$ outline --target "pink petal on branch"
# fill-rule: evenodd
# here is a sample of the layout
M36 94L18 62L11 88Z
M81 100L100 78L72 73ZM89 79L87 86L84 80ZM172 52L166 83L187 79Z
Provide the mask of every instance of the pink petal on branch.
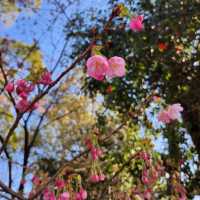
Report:
M65 183L64 180L60 179L56 179L55 184L55 186L59 189L61 189L65 187Z
M46 85L44 86L51 85L53 83L51 75L51 73L47 71L45 71L42 75L40 80L37 82L40 84Z
M64 192L61 194L60 195L58 198L58 200L69 200L70 198L70 193L68 192Z
M94 174L90 176L89 180L93 183L98 183L100 180L98 175L96 174Z
M168 112L169 117L173 120L179 119L181 116L181 112L183 111L183 107L178 103L171 105L169 105L167 110Z
M109 68L109 65L106 57L99 55L95 55L93 56L88 59L86 64L87 68L87 74L91 77L92 77L97 80L103 80Z
M112 57L108 60L109 64L109 70L107 72L107 76L111 78L117 77L121 77L125 76L125 64L126 66L125 60L121 57L115 56L113 57Z
M131 30L137 32L138 32L142 31L143 27L143 21L144 17L141 15L134 17L131 18L130 25L129 25Z
M170 123L171 120L169 115L167 111L165 110L163 110L159 112L158 115L158 121L162 122L166 124Z
M10 82L5 86L5 89L8 93L12 93L14 90L14 83Z

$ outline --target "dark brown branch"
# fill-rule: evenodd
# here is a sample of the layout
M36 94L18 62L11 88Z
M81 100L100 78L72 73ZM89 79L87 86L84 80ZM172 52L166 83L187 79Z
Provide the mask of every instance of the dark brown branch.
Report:
M0 51L0 67L4 80L4 87L3 90L8 82L7 76L4 70L3 65L2 54ZM16 104L15 101L11 93L8 93L9 96L11 101L15 107Z
M9 176L8 174L9 178L9 188L11 188L12 184L12 160L10 156L8 151L7 150L6 148L4 151L7 158L8 164L8 170ZM2 137L0 135L0 140L3 145L3 143L4 141Z
M25 123L24 128L24 152L23 165L22 176L21 181L19 186L19 190L17 191L22 192L23 192L24 186L23 181L25 177L25 174L28 162L29 156L29 150L28 146L29 142L29 132L27 127L27 123Z
M14 191L7 186L1 181L0 182L0 187L7 193L8 193L14 197L18 198L20 200L26 200L26 198L24 198L21 194Z
M12 126L8 132L6 137L0 149L0 154L1 156L2 150L3 152L6 147L8 142L14 131L17 127L19 122L22 117L22 114L18 114Z

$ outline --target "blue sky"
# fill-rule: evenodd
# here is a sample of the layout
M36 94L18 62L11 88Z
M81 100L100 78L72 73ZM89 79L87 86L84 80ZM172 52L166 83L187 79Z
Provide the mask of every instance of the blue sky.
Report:
M95 5L93 0L88 0L84 1L80 0L81 1L73 0L78 3L73 3L69 8L65 9L65 14L59 15L54 23L52 23L53 17L50 12L55 7L48 3L47 4L47 0L43 0L42 6L41 6L40 10L35 13L31 13L26 11L21 12L13 25L9 27L5 27L1 22L0 25L0 37L6 36L12 39L18 40L27 43L31 44L34 39L39 41L39 45L43 54L44 60L47 65L53 65L55 62L63 46L65 36L63 32L63 28L67 20L66 18L73 15L74 13L86 10L86 9L91 8L96 9L106 7L107 3L107 0L95 0ZM66 2L65 0L58 0L59 4ZM56 49L54 48L56 44Z

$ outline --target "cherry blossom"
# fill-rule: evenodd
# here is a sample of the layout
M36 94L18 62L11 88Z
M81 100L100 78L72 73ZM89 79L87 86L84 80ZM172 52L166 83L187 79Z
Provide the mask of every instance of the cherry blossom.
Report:
M41 184L41 181L39 177L37 176L33 176L32 181L33 184L36 185L36 186Z
M56 179L55 184L55 186L59 189L61 189L65 187L65 183L64 180L60 179Z
M34 85L30 83L29 84L26 80L22 79L20 81L19 79L16 83L17 87L16 86L16 91L18 95L23 92L28 94L34 90Z
M8 93L12 93L14 90L14 83L10 82L5 86L5 89Z
M61 194L60 195L57 200L69 200L70 198L70 193L68 192L64 192Z
M102 156L102 154L103 154L101 149L93 147L91 150L91 155L93 160L97 160L98 158Z
M99 55L95 55L91 57L87 60L86 67L87 65L87 71L88 75L96 79L97 80L103 80L106 74L109 69L109 65L106 57Z
M111 78L118 77L123 77L125 74L125 64L126 66L125 60L121 57L115 56L113 57L112 57L108 60L109 64L109 70L107 72L107 76Z
M87 199L87 191L82 188L79 190L80 191L76 193L76 200L83 200Z
M37 82L40 84L46 85L44 86L51 85L53 82L51 77L51 73L49 71L45 71L42 75L40 80Z
M25 112L28 108L30 104L28 100L26 99L21 99L21 101L20 99L16 105L16 109L17 108L19 112Z
M183 111L183 107L178 103L172 105L170 105L164 110L163 110L158 113L158 121L162 122L166 124L170 123L171 121L178 120L181 116L181 112Z
M184 111L183 110L183 107L178 103L168 106L168 110L167 108L168 112L169 116L170 116L171 120L175 120L180 118L181 116L180 112Z
M99 176L99 180L102 181L104 181L106 177L104 174L100 174Z
M92 183L96 183L100 181L99 176L96 174L94 174L89 177L91 178L89 178Z
M56 200L56 198L54 192L53 192L48 189L46 189L43 194L43 199L46 200Z
M134 17L131 18L130 25L130 29L133 31L138 32L142 31L143 27L143 23L142 25L144 17L141 15Z
M167 111L165 110L162 111L158 113L158 117L157 118L159 119L157 120L166 124L170 123L171 121L170 117Z

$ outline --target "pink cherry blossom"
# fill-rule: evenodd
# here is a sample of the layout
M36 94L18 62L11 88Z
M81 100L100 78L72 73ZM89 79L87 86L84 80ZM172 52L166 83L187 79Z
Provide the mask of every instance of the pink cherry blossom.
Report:
M143 23L142 25L144 17L141 15L135 17L134 18L133 16L130 22L130 29L133 31L138 32L142 31L143 27Z
M16 91L18 95L23 92L28 94L34 90L34 85L30 83L29 84L26 80L20 79L22 80L18 80L16 84L17 85L16 90Z
M42 75L40 80L37 82L44 85L51 85L53 82L51 77L51 73L47 71L45 71Z
M172 122L170 121L178 120L181 116L181 112L183 111L183 107L178 103L170 105L166 108L166 109L159 112L158 115L158 121L160 121L167 124L168 123Z
M181 116L180 112L184 111L183 110L183 108L179 103L175 103L177 104L169 105L167 110L169 115L171 119L171 120L175 120L180 118Z
M91 178L89 178L92 183L96 183L100 181L99 176L96 174L94 174L89 177Z
M55 182L55 186L59 189L61 189L65 187L65 183L64 180L60 179L57 179Z
M90 138L86 138L84 142L85 142L85 144L90 151L93 147L93 146L92 142Z
M139 157L144 160L147 161L151 158L150 157L149 153L145 152L146 151L142 151L139 153Z
M148 174L147 170L143 170L142 175L142 182L145 184L149 184L150 182L148 175Z
M68 192L64 192L61 194L60 195L57 200L69 200L70 198L70 193Z
M93 147L91 150L91 155L93 160L97 160L98 158L102 156L102 154L103 154L101 149Z
M33 184L37 186L41 184L41 181L39 177L37 176L33 176L32 181Z
M18 101L16 105L17 110L20 112L31 111L37 109L39 105L38 102L35 103L31 106L30 107L31 103L26 99L22 99Z
M166 124L170 123L171 120L169 115L167 111L165 110L163 110L158 113L158 117L157 118L159 119L157 120Z
M25 112L28 108L30 104L27 99L21 99L21 101L20 99L16 105L16 109L17 108L19 112Z
M83 200L87 199L87 191L82 188L81 188L79 192L76 193L76 200Z
M107 76L111 78L118 77L123 77L125 74L125 60L123 58L116 56L112 57L108 60L109 65L109 69L106 74Z
M100 174L99 176L99 180L102 181L104 181L106 177L104 174Z
M97 80L103 80L106 74L109 69L109 65L106 57L99 55L95 55L93 56L88 59L86 64L87 68L87 74Z
M10 82L5 86L5 89L8 93L12 93L14 90L14 83Z
M54 192L53 192L48 189L46 189L43 194L43 200L56 200L56 198Z
M18 95L23 99L27 99L28 95L27 93L23 92L22 92Z

